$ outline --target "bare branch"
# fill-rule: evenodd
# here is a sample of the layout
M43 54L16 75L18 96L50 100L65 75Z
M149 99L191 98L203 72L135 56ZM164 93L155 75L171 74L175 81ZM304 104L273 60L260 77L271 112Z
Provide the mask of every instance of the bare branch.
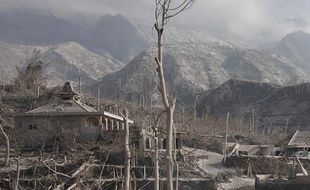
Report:
M155 121L155 127L158 128L160 119L163 113L164 113L168 110L163 110L157 117Z
M69 178L74 178L72 176L59 172L56 171L50 167L44 162L42 162L48 169L57 175L59 175Z
M185 0L177 6L173 8L170 8L167 10L171 11L178 10L179 9L189 1L192 1L190 0Z
M189 8L193 5L193 1L191 0L189 0L185 5L176 12L170 15L167 14L166 19L169 19L179 14L185 10Z
M84 171L86 167L89 168L89 165L84 163L73 173L72 173L71 177L72 176L73 179L75 177L83 171Z

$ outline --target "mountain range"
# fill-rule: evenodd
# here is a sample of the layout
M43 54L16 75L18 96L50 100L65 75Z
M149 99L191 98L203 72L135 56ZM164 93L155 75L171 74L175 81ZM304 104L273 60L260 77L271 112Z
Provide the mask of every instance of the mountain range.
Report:
M197 44L183 43L170 44L165 47L166 52L164 56L167 84L169 89L176 91L180 104L187 104L193 101L195 94L199 94L215 88L231 79L237 79L258 82L270 83L276 85L282 86L292 84L296 84L302 81L310 81L305 71L295 65L286 58L267 51L253 49L236 46L229 44L216 42L202 43ZM102 91L105 96L112 98L123 96L140 102L141 96L148 98L150 94L156 86L156 78L154 57L156 49L151 48L141 53L122 69L116 72L105 76L100 83Z
M147 103L160 100L156 86L156 78L154 58L156 53L156 48L151 45L150 35L145 32L147 28L138 27L122 15L112 15L108 14L99 18L87 20L66 19L47 14L35 13L27 11L14 11L8 12L0 11L0 58L1 68L11 80L16 73L15 66L22 68L27 64L27 60L31 57L33 49L41 49L40 59L47 64L44 71L47 79L47 85L52 86L59 84L67 80L77 83L77 78L80 74L84 85L94 91L99 87L103 96L114 99L118 98ZM304 82L310 81L310 69L308 52L310 51L310 35L300 31L288 34L280 41L275 43L268 50L255 48L235 41L225 41L204 36L193 30L179 30L175 28L169 28L167 35L167 40L164 47L165 53L164 58L167 83L171 95L176 91L178 105L189 108L197 94L208 94L213 90L231 79L265 83L276 86L295 85Z
M148 46L148 42L140 36L137 28L127 19L121 15L106 15L88 22L85 21L65 19L44 13L40 13L29 11L20 11L12 11L8 12L4 11L0 11L0 41L8 43L28 45L45 46L73 41L79 43L88 49L102 55L109 53L110 54L117 59L127 62L137 54Z
M53 86L61 84L65 81L71 81L76 83L78 81L78 77L80 74L83 84L90 84L100 79L105 75L121 68L125 64L109 55L102 55L100 56L88 50L79 44L74 42L69 42L62 44L44 47L38 46L15 45L3 43L0 44L0 51L1 49L0 57L1 69L7 79L14 80L17 74L17 67L22 69L26 67L30 60L35 49L40 50L39 58L44 64L43 70L47 87L48 86Z

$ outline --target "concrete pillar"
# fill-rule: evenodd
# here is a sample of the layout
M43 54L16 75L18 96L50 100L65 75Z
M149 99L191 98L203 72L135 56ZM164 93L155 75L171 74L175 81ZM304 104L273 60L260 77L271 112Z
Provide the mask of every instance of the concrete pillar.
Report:
M110 122L111 120L111 130L114 130L114 122L111 118Z
M119 130L120 128L119 121L116 121L116 130Z
M124 124L125 123L121 122L121 130L124 130Z
M109 130L108 125L108 120L109 119L105 118L105 129L108 131Z

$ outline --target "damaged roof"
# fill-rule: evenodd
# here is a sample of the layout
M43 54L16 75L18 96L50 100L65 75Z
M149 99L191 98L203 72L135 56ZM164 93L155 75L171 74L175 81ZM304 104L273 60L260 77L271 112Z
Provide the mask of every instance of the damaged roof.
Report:
M310 147L310 131L301 131L297 130L294 134L293 136L288 143L288 147Z
M65 116L69 115L82 116L103 116L107 118L110 118L121 121L124 121L124 118L118 115L113 114L105 111L98 111L80 101L80 97L78 93L74 92L74 91L69 82L66 82L62 90L58 93L56 95L62 98L62 99L57 102L55 102L45 105L39 107L29 111L25 113L16 113L15 112L14 117L19 116L52 116L50 115L57 116ZM128 120L129 125L134 123L132 120Z
M67 112L97 112L96 110L79 101L79 100L72 99L70 100L64 100L60 102L53 103L45 105L42 106L27 112L25 113L48 113Z
M58 102L56 102L41 106L25 113L28 114L49 113L69 113L92 112L96 112L98 111L86 105L79 100L80 98L76 92L73 89L70 83L71 82L66 82L63 87L61 91L57 93L58 96L62 98L62 100Z
M65 83L61 91L60 92L59 91L57 95L63 99L71 99L75 97L78 97L78 93L75 92L72 87L70 82L65 82Z

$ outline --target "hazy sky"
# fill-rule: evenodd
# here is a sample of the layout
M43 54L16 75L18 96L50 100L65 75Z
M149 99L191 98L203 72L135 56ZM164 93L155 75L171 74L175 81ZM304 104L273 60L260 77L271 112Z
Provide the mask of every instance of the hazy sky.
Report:
M310 0L196 0L194 6L183 14L178 16L174 22L182 26L189 26L202 31L207 31L218 32L242 37L249 40L258 41L262 39L271 40L279 39L289 32L297 30L302 30L310 32ZM153 19L153 12L154 0L0 0L0 10L26 9L42 10L54 13L55 14L65 16L74 14L103 15L107 13L120 13L130 18L133 22L150 21Z

